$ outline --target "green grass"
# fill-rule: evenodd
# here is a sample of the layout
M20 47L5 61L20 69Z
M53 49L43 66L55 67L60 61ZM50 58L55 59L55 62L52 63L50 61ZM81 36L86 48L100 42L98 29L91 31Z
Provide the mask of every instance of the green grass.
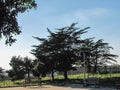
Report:
M90 77L94 77L102 79L111 78L120 77L120 73L116 73L118 74L98 74L92 75L94 74L89 74L89 78ZM69 75L68 78L71 79L83 79L84 78L84 74L78 74L76 75ZM86 78L88 75L88 74L86 74Z
M92 75L94 74L89 74L89 77L94 77L102 79L106 79L115 78L120 78L120 73L117 73L113 74L98 74ZM84 79L84 74L78 74L74 75L68 75L68 78L71 79ZM60 76L55 76L55 79L62 80L60 79L64 79L64 76L62 75L58 75ZM50 77L45 77L41 79L44 81L48 80L52 80L52 78ZM86 74L86 77L88 77L88 74Z
M120 73L116 73L118 74L96 74L93 76L93 74L89 74L89 77L94 77L100 78L101 82L101 85L106 86L113 86L114 85L116 81L120 80ZM24 82L24 80L18 80L14 81L8 80L3 80L5 81L0 81L0 87L4 87L15 86L22 86ZM83 82L84 74L77 74L75 75L70 75L68 76L70 84L71 83L79 83L79 84ZM59 82L63 81L64 78L63 75L58 75L60 76L55 76L55 83L56 81ZM51 77L46 77L42 78L42 80L45 84L47 81L51 83L52 82L53 82ZM38 79L37 78L35 79L30 80L32 81L31 84L38 84ZM88 73L86 76L87 78Z
M18 80L14 81L8 80L1 80L0 83L0 87L6 87L19 86L23 85L23 80Z
M5 80L0 82L0 87L13 86L14 84L15 83L10 80Z

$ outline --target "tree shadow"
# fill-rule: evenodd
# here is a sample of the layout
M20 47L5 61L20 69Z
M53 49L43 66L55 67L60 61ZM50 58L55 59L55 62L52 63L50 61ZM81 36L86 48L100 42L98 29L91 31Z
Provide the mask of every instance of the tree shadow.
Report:
M98 88L93 85L94 86L83 87L83 85L79 84L67 84L63 86L57 86L59 87L63 87L76 89L89 90L115 90L115 88L109 87L102 87Z
M115 90L115 88L113 87L103 87L101 86L100 88L96 87L93 85L87 86L89 87L84 87L83 84L72 84L68 83L63 85L62 83L57 83L59 84L52 84L50 85L58 87L71 88L76 89L89 90Z

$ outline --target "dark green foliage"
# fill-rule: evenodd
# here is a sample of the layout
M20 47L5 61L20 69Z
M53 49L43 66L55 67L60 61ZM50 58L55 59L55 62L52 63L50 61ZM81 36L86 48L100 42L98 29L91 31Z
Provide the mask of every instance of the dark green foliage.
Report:
M115 60L118 56L114 54L112 54L110 53L110 49L114 49L111 47L110 47L108 43L103 42L103 40L102 39L98 40L98 41L94 43L92 50L92 59L93 63L92 63L94 67L93 66L94 70L92 71L96 73L99 66L101 66L108 63L116 62L116 60Z
M31 59L27 57L23 58L23 65L22 66L26 74L28 79L30 79L30 73L32 72L33 64Z
M9 63L12 68L12 70L11 68L8 72L9 77L13 78L11 79L14 80L23 79L25 75L25 71L23 67L23 63L24 64L21 57L19 55L18 57L14 56L11 58L11 59L10 63Z
M56 32L53 32L49 29L47 28L48 31L50 35L49 34L48 38L44 38L34 37L36 39L41 42L40 43L39 45L34 45L35 49L32 50L32 54L34 54L39 61L45 64L39 68L43 68L47 71L45 72L50 72L52 73L52 77L54 80L54 71L64 72L64 78L67 79L67 71L71 70L75 70L76 67L72 66L77 62L78 62L82 65L80 66L84 66L84 59L85 61L85 65L87 69L87 73L88 72L96 73L97 72L99 67L106 63L110 62L111 61L117 61L114 59L118 56L110 53L110 49L112 49L112 47L110 47L108 43L103 42L102 38L95 42L94 39L94 38L81 39L81 35L88 32L86 30L90 28L91 27L87 27L83 29L77 28L75 27L76 23L74 23L69 26L59 29L58 28ZM49 68L46 68L47 67Z
M42 76L45 76L47 72L47 68L49 68L43 64L40 60L34 60L33 64L34 66L32 70L32 74L36 77L38 77L38 78Z
M41 43L41 44L37 46L33 46L36 48L32 50L32 54L33 54L42 62L47 66L49 66L51 72L54 73L57 69L57 71L64 72L65 79L67 79L67 71L74 69L73 64L75 64L76 61L79 60L79 56L77 55L78 51L78 46L80 49L80 44L82 41L80 38L81 34L83 34L87 32L86 29L90 28L89 27L82 29L77 28L75 27L76 23L74 23L69 26L59 29L55 33L48 29L47 29L50 35L51 36L47 36L50 38L44 39L36 37L33 37L36 39L40 41Z
M0 69L0 79L1 81L4 77L4 73L3 75L4 71L4 70L1 66Z
M13 80L22 79L26 76L24 75L27 75L27 78L30 79L30 75L32 72L33 67L33 63L31 59L27 57L21 58L23 57L17 56L19 57L13 56L11 59L10 63L9 63L12 68L12 70L11 68L8 72L10 78L11 77Z
M12 45L11 44L16 41L16 39L12 37L15 35L19 35L21 32L20 28L17 21L17 17L19 13L22 13L26 11L27 10L32 9L30 8L35 8L36 6L36 4L34 0L0 0L0 38L2 38L4 36L6 39L6 44Z
M82 58L83 60L83 53L85 56L85 64L87 68L87 72L97 73L99 67L100 67L106 64L112 62L110 63L115 62L116 62L116 57L119 57L117 55L113 54L110 53L110 49L114 49L111 47L110 47L108 43L103 42L103 39L99 39L99 40L95 42L94 39L95 38L88 38L90 39L85 39L82 43L82 45L80 49L81 53L81 59L83 62Z
M0 68L0 73L2 73L4 69L3 70L1 66Z

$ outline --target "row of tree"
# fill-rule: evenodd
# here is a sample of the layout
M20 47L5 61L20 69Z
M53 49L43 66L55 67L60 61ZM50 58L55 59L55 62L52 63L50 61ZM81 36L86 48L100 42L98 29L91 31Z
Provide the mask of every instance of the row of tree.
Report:
M37 67L39 66L36 66L40 64L37 59L33 60L27 57L15 56L14 55L11 59L10 63L9 63L12 68L11 69L7 71L9 77L13 80L17 80L27 78L25 79L30 80L31 75L33 78L33 76L38 78L38 79L42 77L40 76L44 76L46 75L42 72L40 72L44 70L45 69L41 67L43 66ZM41 64L42 66L42 63Z
M10 64L12 67L11 71L10 69L9 72L9 76L11 76L13 78L18 79L22 78L27 74L29 79L30 72L31 73L35 76L40 77L40 76L44 76L51 73L52 78L54 81L54 72L58 71L63 73L66 81L68 78L67 72L70 70L76 70L75 64L77 63L75 62L79 62L81 66L83 66L85 65L87 69L87 72L95 73L97 72L99 67L106 63L113 61L117 61L114 59L118 56L110 53L110 49L114 49L108 45L110 44L104 42L103 39L102 39L95 41L94 38L88 38L82 39L81 36L86 33L87 33L87 29L89 29L89 27L82 29L75 27L76 23L74 23L69 26L59 29L56 30L56 32L52 32L51 30L47 29L50 35L46 38L33 37L41 42L40 43L39 45L33 45L34 49L31 50L31 52L36 58L36 59L31 61L29 58L21 58L20 56L16 57L12 57ZM18 77L15 76L17 75Z
M113 49L109 44L104 42L103 39L102 39L95 41L94 38L88 38L82 39L81 36L89 31L86 30L90 28L91 27L87 27L83 29L81 29L76 27L76 23L74 23L69 26L59 29L56 30L56 32L52 32L51 30L47 29L50 35L46 38L33 37L36 39L41 42L40 43L39 45L34 45L33 47L35 48L30 52L34 55L35 55L39 62L36 67L37 67L41 66L41 62L43 63L42 68L44 68L45 72L44 73L52 72L52 78L54 79L53 73L56 71L63 72L65 80L69 79L68 78L67 75L67 71L76 69L76 67L74 67L76 62L79 62L81 66L85 65L87 69L87 72L97 73L98 67L102 65L111 61L116 61L115 58L119 56L110 53L110 49Z

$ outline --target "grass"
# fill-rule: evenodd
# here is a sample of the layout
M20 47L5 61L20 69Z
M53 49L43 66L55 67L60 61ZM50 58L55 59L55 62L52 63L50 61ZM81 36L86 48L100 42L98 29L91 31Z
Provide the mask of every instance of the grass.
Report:
M97 74L93 76L93 74L89 74L89 77L95 77L100 78L101 85L104 86L113 86L114 85L116 81L120 80L120 73L116 73L118 74ZM2 80L4 81L0 81L0 87L4 87L17 86L23 86L24 80L18 80L14 81L8 80ZM83 82L84 74L77 74L75 75L70 75L68 76L69 80L68 79L69 83L78 83L79 84ZM62 82L64 78L63 75L58 75L60 76L55 76L55 81L53 82L51 78L52 77L46 77L42 78L42 82L47 83L51 83L52 81L52 83L56 82L61 83ZM34 84L38 84L38 79L31 79L32 82L30 83L31 85ZM88 75L87 73L86 77Z
M19 86L23 85L23 80L18 80L14 81L8 80L4 80L0 81L0 87L6 87Z
M11 86L15 85L14 82L13 82L10 80L4 80L0 82L0 87L4 87Z

